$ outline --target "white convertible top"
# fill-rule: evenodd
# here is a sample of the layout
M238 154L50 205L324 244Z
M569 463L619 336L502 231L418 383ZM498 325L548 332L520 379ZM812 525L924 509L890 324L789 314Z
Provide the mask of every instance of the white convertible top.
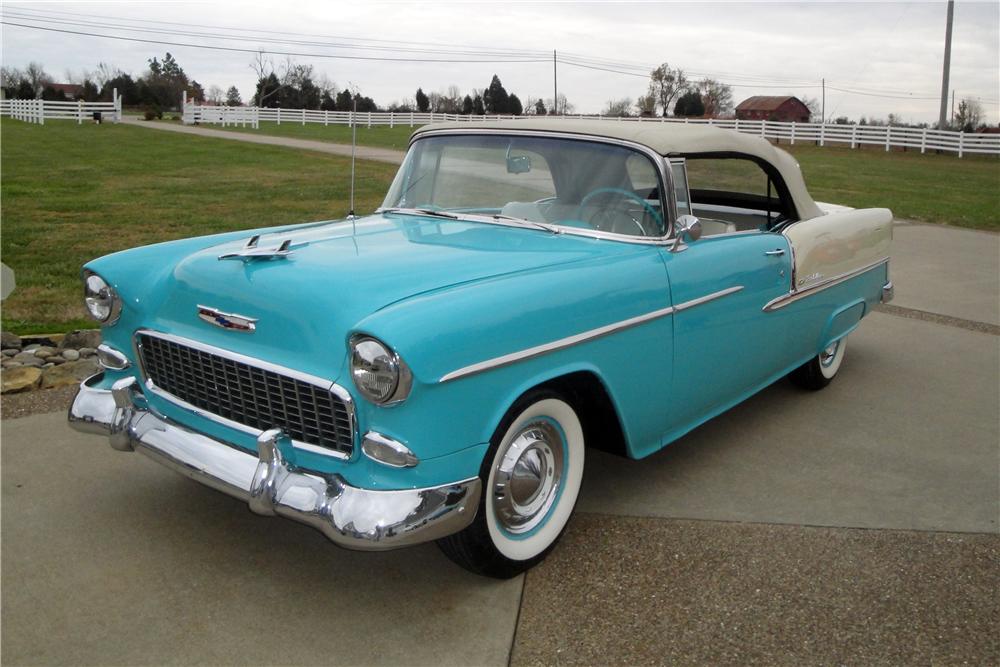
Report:
M790 154L772 145L763 138L702 124L686 124L651 121L647 122L534 117L523 117L515 120L479 122L472 121L437 123L424 126L412 134L414 139L426 132L438 130L464 130L474 134L478 129L520 131L533 131L570 133L618 139L643 145L661 155L689 155L703 153L738 153L762 160L775 168L785 182L800 218L804 220L823 215L823 211L819 208L808 193L798 163Z

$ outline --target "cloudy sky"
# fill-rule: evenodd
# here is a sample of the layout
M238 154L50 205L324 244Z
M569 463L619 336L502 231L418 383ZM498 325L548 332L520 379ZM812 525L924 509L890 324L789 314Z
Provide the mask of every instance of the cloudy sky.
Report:
M101 61L140 75L149 57L171 51L188 74L206 87L237 85L245 99L251 96L256 79L249 65L255 50L296 53L295 60L311 64L340 87L355 86L381 104L411 99L418 85L428 92L456 85L464 92L486 86L494 72L522 99L553 96L552 50L559 54L558 87L580 113L599 112L608 100L644 94L648 69L662 61L686 70L692 78L712 77L733 85L736 100L755 94L790 94L821 99L821 79L826 79L826 116L885 117L891 112L913 122L935 121L938 115L946 8L946 2L740 2L404 2L287 0L282 2L3 2L2 64L15 67L39 61L57 81L96 68ZM1000 122L1000 2L956 1L950 88L961 98L979 99L990 123ZM287 58L275 52L275 62Z

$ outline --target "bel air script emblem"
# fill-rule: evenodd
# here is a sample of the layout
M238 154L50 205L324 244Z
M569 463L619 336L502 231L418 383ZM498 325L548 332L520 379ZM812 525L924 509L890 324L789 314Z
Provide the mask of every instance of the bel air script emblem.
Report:
M224 329L251 333L255 331L255 324L259 319L236 314L226 313L214 308L202 305L198 305L197 310L199 318L209 323Z

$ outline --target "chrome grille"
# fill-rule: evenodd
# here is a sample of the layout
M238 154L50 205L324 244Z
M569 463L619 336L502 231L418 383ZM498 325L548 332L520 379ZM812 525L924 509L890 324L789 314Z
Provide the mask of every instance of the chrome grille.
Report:
M144 372L157 388L186 403L233 422L260 431L276 427L282 429L292 440L350 455L354 446L352 414L348 405L329 388L270 368L262 367L167 338L141 332L137 336Z

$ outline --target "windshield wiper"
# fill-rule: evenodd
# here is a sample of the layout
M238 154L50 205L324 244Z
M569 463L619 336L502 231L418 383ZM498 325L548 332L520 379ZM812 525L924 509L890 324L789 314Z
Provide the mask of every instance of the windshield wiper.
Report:
M501 214L494 214L490 216L496 220L507 220L531 226L554 234L558 234L562 231L557 226L549 223L538 222L523 218Z
M392 207L388 208L378 209L382 213L396 213L416 215L421 215L435 217L440 217L455 220L461 219L459 215L445 211L425 208Z

